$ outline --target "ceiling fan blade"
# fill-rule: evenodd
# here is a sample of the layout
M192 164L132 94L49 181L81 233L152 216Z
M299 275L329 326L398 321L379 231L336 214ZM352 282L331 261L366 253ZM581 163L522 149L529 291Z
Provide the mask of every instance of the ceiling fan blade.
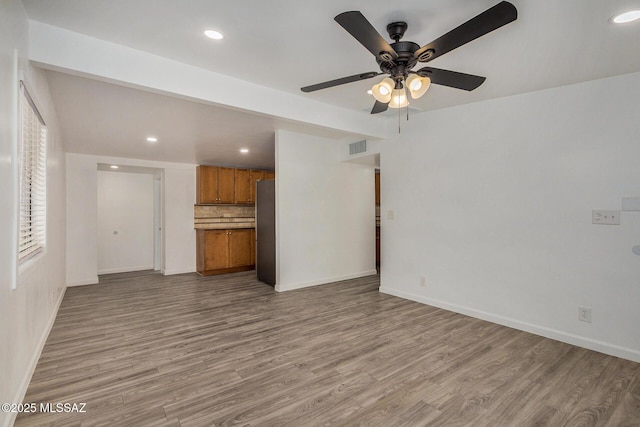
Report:
M325 82L304 87L300 88L304 92L311 92L332 87L361 80L369 79L378 75L383 74L376 72L368 72L366 73L358 74L329 81Z
M349 11L337 15L334 19L339 24L375 56L379 58L381 53L387 53L391 55L391 59L395 59L399 56L390 45L375 29L367 19L358 11Z
M371 114L375 114L383 112L387 110L388 108L388 103L383 103L379 101L376 100L376 101L371 111Z
M424 67L417 71L417 74L423 77L429 77L432 83L464 90L471 91L480 86L486 79L485 77L452 71L429 67Z
M473 18L416 51L414 55L421 62L427 62L501 27L517 19L517 10L514 5L506 1L503 1Z

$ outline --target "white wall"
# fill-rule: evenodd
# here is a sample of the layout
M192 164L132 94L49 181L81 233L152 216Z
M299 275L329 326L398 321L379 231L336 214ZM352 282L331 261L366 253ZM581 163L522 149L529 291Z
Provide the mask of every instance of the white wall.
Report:
M2 1L0 8L0 192L2 199L0 206L0 402L21 402L64 293L65 285L65 202L64 155L55 113L44 74L40 70L30 67L27 61L27 18L19 0ZM17 229L17 166L15 152L17 145L17 104L18 74L22 74L31 86L31 94L46 122L48 130L47 161L47 242L46 253L35 258L17 278L17 285L14 290ZM7 426L12 423L15 414L0 413L0 425ZM15 48L18 52L19 72L15 71L13 60Z
M67 254L66 265L67 285L72 286L98 283L97 216L97 171L98 160L92 156L69 153L66 155L67 215L67 231L66 248Z
M195 231L193 227L193 206L195 202L195 165L106 157L67 153L67 216L68 224L74 224L67 229L67 284L71 286L97 283L98 265L97 186L98 164L115 164L127 166L162 169L163 206L164 259L162 273L169 274L195 272Z
M98 217L97 221L98 239L98 274L104 274L153 269L154 265L154 176L149 173L137 173L98 171L97 182L97 203Z
M640 120L640 73L451 108L420 115L404 126L399 140L386 143L381 155L382 181L382 291L457 311L640 362L640 309L640 257L632 254L632 246L640 244L640 212L623 212L621 226L591 225L591 209L620 209L622 196L640 196ZM578 321L578 306L592 308L592 324ZM394 210L395 220L387 220L387 211ZM425 287L420 285L420 277L425 277Z
M163 275L178 274L196 271L196 235L194 227L194 206L196 198L196 192L195 188L196 176L195 165L184 168L168 167L164 169L163 180L163 225L164 235L163 258Z
M368 275L375 274L375 224L374 169L370 166L339 162L344 144L337 141L281 130L276 133L276 200L277 265L276 290L282 291Z

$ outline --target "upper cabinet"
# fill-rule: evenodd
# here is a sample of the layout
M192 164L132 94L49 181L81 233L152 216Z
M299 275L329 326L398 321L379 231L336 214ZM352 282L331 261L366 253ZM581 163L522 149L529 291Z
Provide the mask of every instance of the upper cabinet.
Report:
M198 166L196 176L196 204L229 204L234 203L235 187L235 170L231 168L218 167L214 166Z
M234 203L239 204L244 204L251 203L250 184L250 171L246 169L235 169L235 182Z
M198 166L196 176L196 182L197 204L255 204L255 185L258 180L275 178L275 172L269 171L229 168L213 166Z
M235 178L234 169L228 168L218 167L218 203L234 203L234 193L235 191L234 186Z
M196 170L196 204L209 203L215 203L218 197L217 190L217 168L205 166L198 166Z
M264 179L265 171L259 170L235 169L235 204L255 204L255 189L257 181Z

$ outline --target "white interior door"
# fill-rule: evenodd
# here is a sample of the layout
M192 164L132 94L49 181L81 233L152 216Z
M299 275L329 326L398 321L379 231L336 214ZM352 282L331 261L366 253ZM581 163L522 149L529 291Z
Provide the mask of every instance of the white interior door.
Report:
M138 173L98 171L98 274L104 274L152 269L154 268L155 246L154 231L155 217L154 200L154 178L152 174L146 173Z

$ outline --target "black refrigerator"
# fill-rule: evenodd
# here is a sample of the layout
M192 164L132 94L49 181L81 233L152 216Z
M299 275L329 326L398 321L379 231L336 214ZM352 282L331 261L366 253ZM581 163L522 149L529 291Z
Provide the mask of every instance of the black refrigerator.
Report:
M256 183L256 270L258 280L275 287L276 281L276 235L275 212L275 180L261 180Z

